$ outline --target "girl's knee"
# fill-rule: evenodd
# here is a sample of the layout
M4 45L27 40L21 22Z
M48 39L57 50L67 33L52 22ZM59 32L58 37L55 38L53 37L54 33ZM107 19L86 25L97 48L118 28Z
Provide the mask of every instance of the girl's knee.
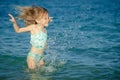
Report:
M37 67L34 65L28 65L28 68L31 70L33 70Z
M44 65L44 60L42 60L44 59L40 60L39 65L40 66Z

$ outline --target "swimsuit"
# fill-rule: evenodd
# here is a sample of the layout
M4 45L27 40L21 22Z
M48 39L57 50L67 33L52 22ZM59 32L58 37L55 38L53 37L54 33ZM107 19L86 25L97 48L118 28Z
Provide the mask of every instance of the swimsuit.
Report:
M32 57L37 65L38 63L39 65L40 60L43 59L43 55L41 54L40 54L33 52L29 52L27 57Z
M44 47L46 43L47 38L47 34L42 31L41 31L37 34L31 35L31 41L30 42L32 45L33 46L36 48L40 49L44 49Z
M31 45L38 49L42 50L43 49L44 49L46 42L47 38L47 34L42 31L41 31L37 34L35 34L31 35L31 40L30 41ZM32 57L36 63L37 65L42 58L43 58L42 54L37 53L33 52L29 52L28 55L28 57Z

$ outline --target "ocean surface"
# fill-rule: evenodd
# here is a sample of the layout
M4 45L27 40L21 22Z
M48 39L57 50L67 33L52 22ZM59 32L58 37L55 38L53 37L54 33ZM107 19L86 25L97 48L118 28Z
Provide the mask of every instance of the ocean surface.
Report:
M0 0L0 80L120 80L120 0ZM49 15L53 17L53 22L51 22L47 28L48 37L47 44L47 48L44 54L45 64L45 65L34 71L29 72L27 66L26 62L26 58L31 46L29 42L30 40L30 36L28 32L18 34L14 32L13 26L9 19L8 13L12 13L16 18L19 12L16 8L18 6L31 6L33 5L38 5L47 8L49 12ZM21 21L17 20L18 23L21 28L25 25Z

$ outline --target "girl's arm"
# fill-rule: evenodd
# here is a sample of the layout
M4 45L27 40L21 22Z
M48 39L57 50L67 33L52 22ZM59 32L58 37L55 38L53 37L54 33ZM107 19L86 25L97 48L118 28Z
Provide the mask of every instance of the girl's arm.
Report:
M19 28L19 27L14 17L10 14L7 14L12 18L10 20L13 24L14 29L16 33L18 33L30 31L32 30L32 26L33 25L22 28Z

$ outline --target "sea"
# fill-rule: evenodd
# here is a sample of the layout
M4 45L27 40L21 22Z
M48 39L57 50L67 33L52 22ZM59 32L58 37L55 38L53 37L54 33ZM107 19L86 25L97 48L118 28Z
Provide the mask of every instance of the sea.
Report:
M120 0L0 0L0 80L120 80ZM17 8L19 6L39 6L43 7L47 9L50 17L53 17L53 20L46 29L47 29L47 47L44 53L44 56L45 64L36 69L32 71L29 71L27 66L26 59L31 46L30 41L30 36L29 32L19 33L14 32L13 24L9 21L10 17L8 15L9 13L13 15L15 17L20 28L24 27L24 24L22 20L18 20L17 16L18 16L19 12Z

